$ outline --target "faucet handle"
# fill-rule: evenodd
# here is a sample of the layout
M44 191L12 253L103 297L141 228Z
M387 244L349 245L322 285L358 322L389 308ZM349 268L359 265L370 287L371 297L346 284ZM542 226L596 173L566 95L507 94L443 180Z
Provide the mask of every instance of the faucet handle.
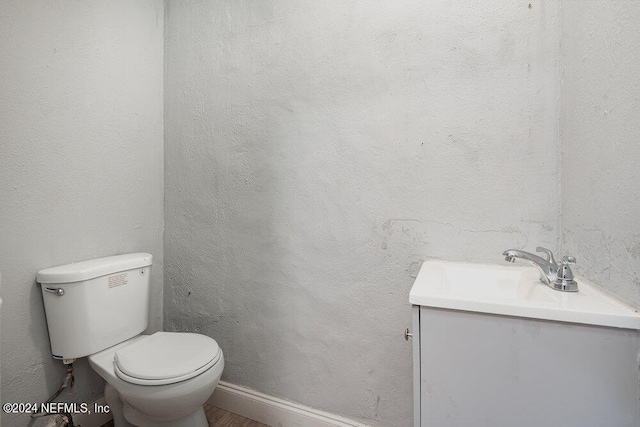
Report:
M575 257L569 256L563 256L561 264L557 271L557 276L555 281L553 284L553 288L557 290L567 291L572 292L578 292L578 283L574 280L574 276L568 264L575 264L576 262Z
M540 252L546 254L546 257L547 261L548 261L555 266L556 265L557 265L553 255L552 251L546 248L539 246L536 248L536 252Z

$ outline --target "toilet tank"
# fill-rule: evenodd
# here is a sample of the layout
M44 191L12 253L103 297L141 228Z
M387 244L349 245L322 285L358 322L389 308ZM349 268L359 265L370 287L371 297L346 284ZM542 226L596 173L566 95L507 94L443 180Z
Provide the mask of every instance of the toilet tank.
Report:
M152 255L147 253L134 253L96 259L45 269L38 272L37 281L41 286L53 358L59 359L70 359L82 357L101 351L137 335L146 329L148 322L149 290L149 279L152 262Z

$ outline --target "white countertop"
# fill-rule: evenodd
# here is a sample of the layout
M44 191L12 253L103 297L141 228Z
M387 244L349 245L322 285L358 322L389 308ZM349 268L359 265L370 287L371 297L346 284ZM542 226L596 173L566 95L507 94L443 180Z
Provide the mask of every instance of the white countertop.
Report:
M539 272L531 265L504 265L463 263L435 260L429 260L423 264L411 290L409 299L411 304L432 307L566 322L633 329L640 329L640 315L636 309L609 295L584 278L576 277L579 288L579 292L562 292L554 290L539 281Z

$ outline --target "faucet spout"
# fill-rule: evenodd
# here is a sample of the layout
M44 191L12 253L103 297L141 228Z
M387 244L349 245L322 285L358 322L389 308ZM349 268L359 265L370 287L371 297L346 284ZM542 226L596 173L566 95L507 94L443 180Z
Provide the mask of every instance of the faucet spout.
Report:
M556 279L556 275L558 267L550 251L543 248L537 248L537 251L546 253L549 259L545 259L541 257L531 253L515 249L509 249L503 252L506 261L513 262L517 259L521 259L528 262L538 269L541 273L540 280L547 285L551 286L551 285Z

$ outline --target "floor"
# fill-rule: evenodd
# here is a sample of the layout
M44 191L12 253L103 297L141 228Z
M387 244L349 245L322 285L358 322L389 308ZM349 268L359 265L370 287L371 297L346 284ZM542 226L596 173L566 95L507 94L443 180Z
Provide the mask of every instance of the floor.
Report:
M210 427L268 427L267 425L245 418L241 416L210 405L205 404L204 407L208 422ZM114 427L113 420L101 427Z
M268 427L267 425L245 418L241 416L210 405L205 404L204 406L206 415L209 422L210 427Z

